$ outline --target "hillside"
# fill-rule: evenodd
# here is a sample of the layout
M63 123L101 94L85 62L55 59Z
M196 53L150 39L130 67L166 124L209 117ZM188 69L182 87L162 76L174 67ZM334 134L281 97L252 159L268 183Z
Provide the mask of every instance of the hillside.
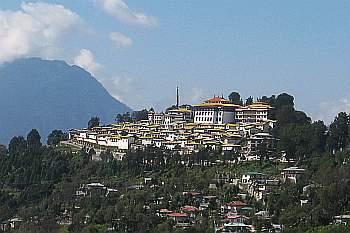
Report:
M98 81L87 72L81 68L76 66L71 66L62 61L50 61L37 58L30 58L28 59L20 59L10 63L3 64L0 69L0 143L7 144L10 139L15 135L24 135L33 128L37 128L42 136L45 137L50 133L52 129L61 129L65 130L77 127L86 127L88 120L93 116L99 116L102 122L109 122L113 121L118 113L123 113L131 110L129 107L113 98Z

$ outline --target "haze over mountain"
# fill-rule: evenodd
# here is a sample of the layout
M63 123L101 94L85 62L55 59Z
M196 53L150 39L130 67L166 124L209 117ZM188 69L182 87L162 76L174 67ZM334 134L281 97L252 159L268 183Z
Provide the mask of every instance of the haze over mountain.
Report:
M102 122L112 122L118 113L124 113L131 110L129 107L113 98L99 82L86 71L77 66L70 66L66 62L54 60L54 61L43 60L39 58L30 58L26 59L20 59L10 63L6 63L0 66L0 143L7 144L13 136L21 135L25 136L32 128L38 129L45 143L46 137L53 129L59 129L66 130L74 128L86 127L89 120L92 116L99 116Z

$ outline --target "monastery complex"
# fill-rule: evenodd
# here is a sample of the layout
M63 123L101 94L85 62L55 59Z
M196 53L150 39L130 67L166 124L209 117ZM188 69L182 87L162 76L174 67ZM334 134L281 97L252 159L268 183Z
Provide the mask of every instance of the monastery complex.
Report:
M271 134L275 121L269 119L269 113L272 108L269 104L262 102L256 102L246 106L237 105L222 97L214 97L194 106L179 107L179 102L177 99L177 106L163 113L159 113L152 111L148 111L148 119L138 121L133 123L125 122L96 127L91 129L77 129L71 130L69 136L70 142L77 145L100 149L101 150L108 149L113 152L125 153L130 150L144 149L148 147L156 147L176 152L182 155L190 154L198 152L202 149L207 149L220 151L223 153L238 153L243 160L259 160L258 147L263 145L266 149L267 153L272 153L275 148L276 141Z

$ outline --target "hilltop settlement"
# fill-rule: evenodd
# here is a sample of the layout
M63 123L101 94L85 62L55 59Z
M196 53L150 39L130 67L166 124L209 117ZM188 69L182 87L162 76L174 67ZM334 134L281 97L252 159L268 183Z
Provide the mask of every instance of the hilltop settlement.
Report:
M179 103L165 112L157 113L152 110L147 112L147 119L140 120L135 122L122 122L105 126L98 126L88 129L74 129L69 132L69 143L91 148L98 151L108 149L114 154L116 158L121 159L130 150L144 149L148 147L156 147L173 151L183 155L188 155L199 152L202 149L209 148L213 150L220 151L224 154L236 153L240 155L238 159L251 161L261 159L257 149L262 146L266 146L266 153L271 155L276 148L276 139L271 133L274 126L275 120L269 119L269 113L272 108L267 102L256 102L242 106L222 97L214 96L214 97L194 106L188 106L180 107Z
M350 115L340 112L329 127L320 121L313 122L306 114L294 108L294 97L285 93L275 96L243 100L237 92L231 93L227 98L216 96L195 105L180 105L178 89L176 103L161 113L151 109L116 115L116 122L102 125L97 117L92 117L85 129L71 129L67 133L54 129L48 138L47 145L42 144L39 132L34 128L25 138L21 136L14 136L8 146L0 146L0 232L78 232L213 233L245 232L318 233L349 232L350 212Z

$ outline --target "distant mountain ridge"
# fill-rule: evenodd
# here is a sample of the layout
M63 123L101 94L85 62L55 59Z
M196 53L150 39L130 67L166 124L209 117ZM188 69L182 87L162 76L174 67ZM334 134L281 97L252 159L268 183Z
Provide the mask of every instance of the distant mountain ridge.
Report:
M86 127L89 120L92 116L99 116L102 122L112 122L118 113L124 113L132 110L129 107L113 98L100 83L85 70L77 66L70 66L65 61L49 60L43 60L39 58L29 58L25 59L20 59L10 63L6 63L0 66L0 143L7 144L13 136L21 135L25 136L32 128L38 129L45 143L46 137L53 129L61 129L66 130L74 128Z

